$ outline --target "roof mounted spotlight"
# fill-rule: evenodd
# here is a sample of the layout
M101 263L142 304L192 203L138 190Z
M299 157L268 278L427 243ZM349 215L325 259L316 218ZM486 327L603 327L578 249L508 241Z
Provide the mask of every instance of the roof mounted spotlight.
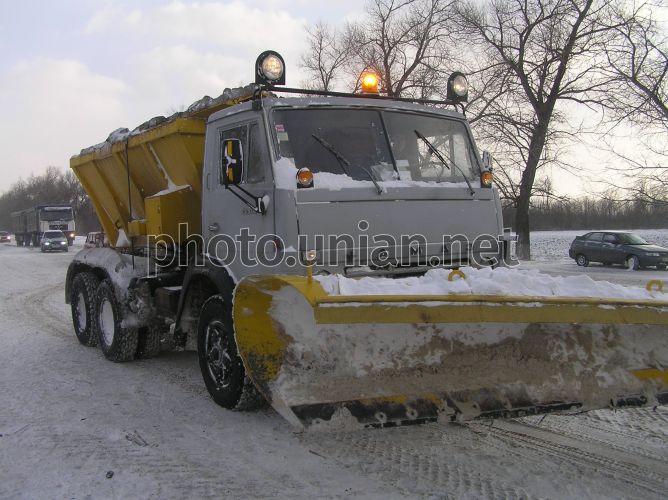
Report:
M468 98L468 82L466 76L460 72L453 72L448 79L447 92L447 100L454 102L467 102Z
M285 65L284 60L281 55L274 51L268 50L260 54L256 60L255 81L256 84L263 84L271 86L276 85L285 85Z

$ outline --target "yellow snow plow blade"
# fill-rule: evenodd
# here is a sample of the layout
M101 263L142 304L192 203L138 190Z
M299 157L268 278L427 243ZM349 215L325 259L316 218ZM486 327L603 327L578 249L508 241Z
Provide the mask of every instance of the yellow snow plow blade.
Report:
M354 296L328 295L316 280L296 276L246 277L236 288L233 312L237 345L248 375L274 408L297 428L376 426L406 424L443 419L502 418L556 411L578 411L614 406L639 406L668 403L668 301L648 302L618 299L452 295Z

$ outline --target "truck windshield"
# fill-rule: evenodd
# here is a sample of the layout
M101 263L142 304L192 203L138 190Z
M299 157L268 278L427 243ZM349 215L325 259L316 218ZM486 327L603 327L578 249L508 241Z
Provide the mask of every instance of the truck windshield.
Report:
M465 126L460 121L411 113L393 112L383 112L383 120L379 111L356 109L287 109L274 111L274 125L280 157L291 158L297 168L307 167L314 173L324 172L348 176L356 180L369 181L369 171L377 181L400 180L404 181L463 182L465 176L470 179L475 178L476 160ZM416 135L416 129L433 144L447 161L445 166ZM332 149L351 164L344 166Z
M66 220L73 220L71 208L48 207L41 210L41 220L45 221Z

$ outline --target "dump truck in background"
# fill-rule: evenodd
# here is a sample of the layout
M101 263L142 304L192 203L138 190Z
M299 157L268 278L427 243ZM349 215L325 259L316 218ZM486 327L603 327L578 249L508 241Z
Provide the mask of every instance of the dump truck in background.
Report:
M76 226L72 206L68 204L44 204L19 211L11 213L12 224L12 228L15 234L16 244L19 246L39 246L42 235L45 231L52 230L61 230L67 238L70 247L74 242Z
M338 423L371 426L589 409L612 405L645 405L667 400L668 301L439 294L422 287L417 292L348 294L327 287L328 280L372 279L370 286L392 277L402 283L439 271L452 280L472 269L503 266L510 261L510 234L505 231L488 155L479 155L465 117L456 107L467 98L466 80L459 72L451 75L447 102L380 97L371 74L364 77L362 95L286 88L283 58L270 50L257 58L255 84L199 101L182 114L154 118L134 130L118 129L103 143L86 149L71 159L71 166L90 196L111 247L83 249L68 268L65 296L71 307L75 333L82 345L99 345L109 361L124 361L157 355L164 346L196 347L204 383L215 402L229 409L249 409L265 400L299 429ZM312 96L278 98L280 91Z

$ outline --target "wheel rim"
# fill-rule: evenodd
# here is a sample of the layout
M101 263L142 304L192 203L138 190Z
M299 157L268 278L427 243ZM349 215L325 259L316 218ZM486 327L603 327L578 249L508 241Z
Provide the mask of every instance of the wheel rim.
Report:
M84 297L83 292L79 292L77 296L76 308L75 308L79 329L82 331L86 329L87 325L87 314L85 305L85 301Z
M206 349L205 353L208 371L212 379L218 388L224 388L230 385L232 374L232 358L230 354L230 349L227 332L223 323L218 320L214 320L207 325L206 334Z
M100 326L105 344L109 347L112 343L114 338L115 326L115 321L113 309L111 302L108 299L104 298L100 306Z
M584 256L580 255L578 257L577 263L582 266L584 265L585 261L585 260Z
M635 257L631 257L627 259L627 267L630 271L631 270L635 269L636 265L636 259Z

